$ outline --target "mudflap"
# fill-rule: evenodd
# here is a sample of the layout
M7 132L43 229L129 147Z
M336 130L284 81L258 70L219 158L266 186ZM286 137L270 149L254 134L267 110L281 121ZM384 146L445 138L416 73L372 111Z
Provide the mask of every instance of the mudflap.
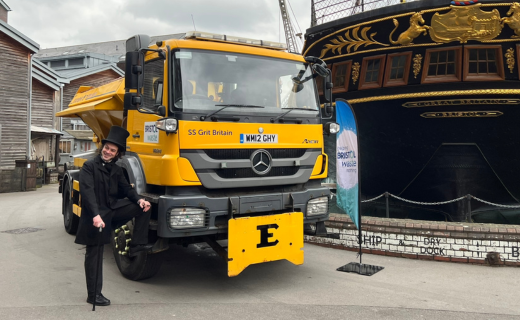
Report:
M286 259L296 265L301 265L304 261L303 241L304 237L303 228L303 212L295 212L275 215L230 219L228 223L228 277L238 276L248 265Z

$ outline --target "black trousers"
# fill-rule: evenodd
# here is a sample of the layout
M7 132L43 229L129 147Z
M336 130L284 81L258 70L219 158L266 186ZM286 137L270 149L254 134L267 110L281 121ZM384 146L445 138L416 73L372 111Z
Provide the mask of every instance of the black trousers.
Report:
M148 232L150 217L150 212L143 212L143 209L136 204L129 203L129 204L114 210L114 214L112 220L112 226L106 225L106 227L121 226L135 217L135 220L131 244L134 245L142 245L148 243ZM101 293L103 281L102 262L100 263L97 288L95 282L99 259L103 259L104 244L100 246L94 245L86 247L85 261L84 263L88 295L92 297Z

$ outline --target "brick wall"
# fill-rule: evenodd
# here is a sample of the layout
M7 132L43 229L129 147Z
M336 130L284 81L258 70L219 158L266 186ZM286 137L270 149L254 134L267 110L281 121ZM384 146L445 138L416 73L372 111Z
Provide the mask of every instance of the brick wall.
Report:
M520 225L506 225L442 222L362 217L362 252L367 253L416 259L458 262L477 264L498 265L520 266ZM307 242L329 247L355 251L360 250L357 242L358 230L347 215L332 214L326 224L328 237L304 236Z

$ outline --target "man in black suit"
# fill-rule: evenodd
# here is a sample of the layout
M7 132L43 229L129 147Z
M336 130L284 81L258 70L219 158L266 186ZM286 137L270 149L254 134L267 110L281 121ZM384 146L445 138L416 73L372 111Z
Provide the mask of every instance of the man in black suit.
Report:
M102 263L97 277L98 281L96 286L97 261L103 257L103 245L110 243L111 228L123 225L135 217L133 233L129 253L130 257L135 256L138 252L149 251L153 245L148 245L148 231L150 216L148 212L151 206L149 202L144 199L140 199L135 191L126 179L121 167L115 164L125 150L126 140L129 135L128 131L118 126L112 126L107 138L102 140L103 145L100 154L93 159L85 162L80 172L79 182L82 205L82 209L75 243L86 245L85 264L85 271L88 295L87 302L101 306L110 306L110 300L101 295L102 285ZM103 227L102 234L98 230Z

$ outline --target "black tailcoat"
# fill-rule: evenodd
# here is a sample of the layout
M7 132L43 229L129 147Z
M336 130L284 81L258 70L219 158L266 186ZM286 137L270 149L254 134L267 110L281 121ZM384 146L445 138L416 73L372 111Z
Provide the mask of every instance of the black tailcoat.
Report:
M112 161L111 167L110 171L104 166L100 154L93 159L86 161L81 169L79 178L81 201L81 215L78 230L75 241L76 243L86 245L98 245L98 239L99 229L93 226L93 217L99 214L103 220L106 226L103 230L103 243L107 245L110 241L113 214L113 210L129 204L129 201L137 205L139 199L137 194L126 179L122 169ZM126 197L130 200L122 199Z

